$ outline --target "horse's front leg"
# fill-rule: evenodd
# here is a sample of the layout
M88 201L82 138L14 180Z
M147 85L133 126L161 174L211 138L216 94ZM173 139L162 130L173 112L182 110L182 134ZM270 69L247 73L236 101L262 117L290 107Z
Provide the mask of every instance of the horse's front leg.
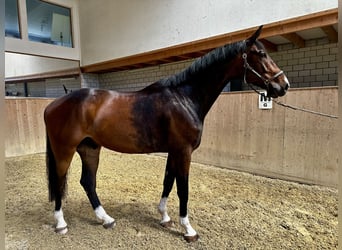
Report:
M180 218L180 222L181 226L183 226L186 232L184 235L184 239L188 242L193 242L198 240L199 236L195 230L194 230L189 221L187 210L188 196L189 184L188 179L188 175L182 176L184 175L180 175L176 177L177 187L177 192L179 199L180 203L179 212Z
M160 222L160 226L161 225L164 227L168 228L172 227L172 223L173 224L169 215L168 216L167 207L167 197L162 197L159 204L158 209L159 213L161 214L162 218Z
M162 216L161 224L169 228L172 224L171 220L167 213L167 198L172 188L175 178L177 183L177 193L179 198L180 206L179 211L180 219L180 223L185 230L184 239L189 242L196 241L199 237L196 231L191 227L188 217L187 210L189 187L189 181L188 181L191 153L185 150L186 153L179 152L174 154L169 153L165 174L164 183L164 187L162 197L160 201L159 207L159 211Z

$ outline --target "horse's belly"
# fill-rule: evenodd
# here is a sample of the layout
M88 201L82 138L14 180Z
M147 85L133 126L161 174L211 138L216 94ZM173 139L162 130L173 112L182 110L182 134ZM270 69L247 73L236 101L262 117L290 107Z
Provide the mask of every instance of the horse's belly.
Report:
M115 151L125 153L149 153L157 151L161 151L156 149L147 142L144 146L140 142L139 136L136 131L128 126L123 125L119 127L113 127L110 129L103 130L93 135L93 139L102 146Z
M140 149L138 148L132 140L125 138L114 137L114 138L109 139L101 143L103 146L107 148L118 152L127 153L145 153Z

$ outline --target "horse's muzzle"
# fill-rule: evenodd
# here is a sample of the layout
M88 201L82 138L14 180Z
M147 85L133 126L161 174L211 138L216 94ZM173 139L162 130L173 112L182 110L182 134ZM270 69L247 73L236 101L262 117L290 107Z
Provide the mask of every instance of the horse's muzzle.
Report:
M290 87L290 84L286 76L284 76L284 80L282 84L274 82L270 82L268 86L267 92L267 96L274 98L280 97L285 95Z

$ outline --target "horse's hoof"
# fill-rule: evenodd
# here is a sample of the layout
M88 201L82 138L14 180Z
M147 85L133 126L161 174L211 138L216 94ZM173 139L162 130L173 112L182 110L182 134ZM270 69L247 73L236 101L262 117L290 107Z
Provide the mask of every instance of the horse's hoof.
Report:
M66 227L58 228L55 229L55 232L59 234L66 234L68 231L67 225Z
M105 224L103 224L103 227L106 229L111 229L115 227L116 226L116 222L114 220L113 222Z
M197 241L199 239L199 235L197 234L193 236L188 236L184 235L184 239L189 243Z
M160 225L165 228L170 228L174 226L174 225L173 221L170 220L165 222L160 222Z

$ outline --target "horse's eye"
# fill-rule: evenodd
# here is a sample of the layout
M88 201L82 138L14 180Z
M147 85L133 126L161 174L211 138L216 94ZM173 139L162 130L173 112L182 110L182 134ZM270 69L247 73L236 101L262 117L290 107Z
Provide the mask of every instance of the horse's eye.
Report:
M265 51L261 50L260 49L259 54L261 57L266 57L267 56Z

